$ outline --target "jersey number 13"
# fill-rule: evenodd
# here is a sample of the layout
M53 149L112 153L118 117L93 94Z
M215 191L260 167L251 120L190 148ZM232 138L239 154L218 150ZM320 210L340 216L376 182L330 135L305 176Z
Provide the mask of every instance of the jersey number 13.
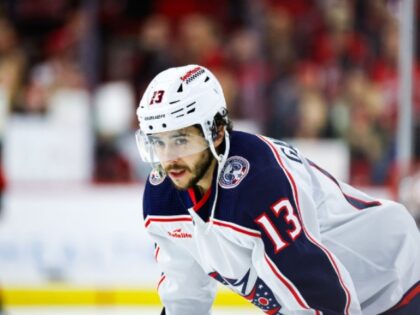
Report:
M302 227L299 221L289 200L285 198L286 199L281 199L274 204L271 209L276 217L282 219L287 223L289 227L286 231L292 240L294 240L298 237L302 230ZM268 236L274 245L274 249L276 254L285 248L290 244L283 239L276 226L270 219L266 213L262 213L255 221L261 226Z

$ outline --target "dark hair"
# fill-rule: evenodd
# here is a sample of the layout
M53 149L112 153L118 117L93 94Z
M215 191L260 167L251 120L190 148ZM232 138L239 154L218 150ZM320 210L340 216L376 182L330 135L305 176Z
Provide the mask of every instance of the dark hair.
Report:
M230 133L231 132L233 128L233 124L231 120L229 119L227 110L225 110L223 114L219 113L216 114L214 118L214 120L216 127L223 126L225 126L226 130Z
M214 118L212 128L211 126L212 138L214 139L217 137L218 131L220 127L225 127L229 134L232 131L233 125L232 121L229 119L227 110L223 110L225 111L222 113L217 113Z
M229 119L227 110L225 110L223 114L221 113L217 113L214 118L213 123L212 127L211 125L211 130L213 139L215 139L217 135L218 128L224 126L229 133L233 130L233 124L231 120ZM194 127L198 128L200 131L202 135L204 135L201 127L199 124L195 124Z

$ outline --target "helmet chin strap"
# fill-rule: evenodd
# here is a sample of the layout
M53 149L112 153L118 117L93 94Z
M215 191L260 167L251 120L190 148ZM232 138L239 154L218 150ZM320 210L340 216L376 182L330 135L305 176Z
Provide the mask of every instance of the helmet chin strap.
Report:
M215 192L214 199L211 211L209 218L209 224L206 229L205 233L208 234L213 225L213 219L215 212L218 196L219 186L218 182L222 171L227 159L230 147L230 140L228 131L225 129L224 131L225 149L223 154L218 155L214 146L214 142L212 140L210 143L210 149L212 153L215 157L217 161L218 165L217 166L217 171L215 187Z

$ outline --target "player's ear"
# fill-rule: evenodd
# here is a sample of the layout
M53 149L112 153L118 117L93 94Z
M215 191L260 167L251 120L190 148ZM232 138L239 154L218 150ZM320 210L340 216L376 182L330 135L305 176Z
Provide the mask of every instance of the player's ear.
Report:
M223 141L224 139L224 126L218 126L216 135L215 136L213 142L214 140L214 145L216 149Z

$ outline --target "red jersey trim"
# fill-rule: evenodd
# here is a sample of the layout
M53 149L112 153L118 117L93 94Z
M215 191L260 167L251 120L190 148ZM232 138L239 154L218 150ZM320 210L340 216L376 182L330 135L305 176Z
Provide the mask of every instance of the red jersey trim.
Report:
M213 218L212 221L214 225L225 227L229 228L237 232L251 236L260 238L261 236L261 232L243 227L232 223Z
M174 222L192 222L192 218L188 215L181 215L177 216L147 216L146 220L145 221L145 226L146 228L153 222L169 223Z
M163 275L160 279L157 286L157 290L158 290L163 281L166 279L166 275Z
M158 245L155 250L155 252L154 257L157 262L158 259L158 255L160 251L160 247Z
M404 306L410 303L410 301L414 299L416 296L420 294L420 282L418 282L416 286L409 291L402 300L396 307L399 308Z
M201 199L197 203L197 201L194 190L192 188L188 188L188 193L193 203L193 208L195 212L199 211L209 198L211 194L211 188L209 188Z
M408 305L417 295L420 295L420 281L419 281L411 287L403 296L397 304L387 311L380 314L388 314L388 312L394 311L398 310L398 309Z
M197 203L194 191L192 188L190 188L187 190L191 200L192 200L193 205L195 205Z

